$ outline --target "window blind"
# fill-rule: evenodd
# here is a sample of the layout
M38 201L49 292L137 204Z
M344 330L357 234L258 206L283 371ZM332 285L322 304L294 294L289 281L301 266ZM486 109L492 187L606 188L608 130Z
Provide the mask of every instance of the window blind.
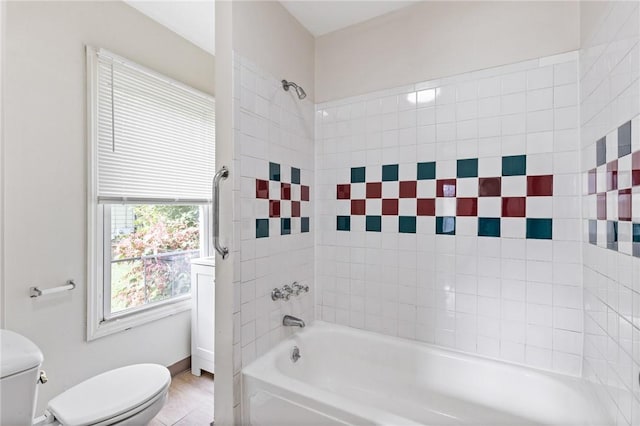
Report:
M97 52L97 162L97 190L98 202L139 203L161 202L196 203L208 203L211 199L211 183L215 170L215 102L212 97L123 59L104 50Z

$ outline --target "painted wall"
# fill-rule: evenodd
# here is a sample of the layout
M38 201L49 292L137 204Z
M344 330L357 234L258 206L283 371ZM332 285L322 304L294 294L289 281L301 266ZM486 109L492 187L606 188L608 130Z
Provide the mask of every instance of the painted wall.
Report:
M583 3L583 45L580 51L580 101L583 191L583 263L585 324L584 354L584 377L594 384L596 391L617 425L640 425L640 392L638 386L640 367L640 40L640 8L638 2L615 2Z
M459 349L495 358L574 375L581 374L583 325L580 239L580 212L577 51L409 85L318 105L318 130L316 137L318 227L316 269L318 317L326 321Z
M316 101L323 102L417 82L574 50L580 47L578 2L490 2L462 2L425 2L316 38Z
M95 374L115 367L138 362L154 362L169 365L189 355L190 317L188 312L87 343L85 339L86 325L86 287L93 284L87 282L86 217L86 187L87 177L85 97L85 44L106 48L199 89L213 94L213 57L123 3L117 2L10 2L6 4L5 76L5 109L4 208L5 245L12 249L5 252L3 273L6 286L4 305L7 327L28 336L44 351L44 366L51 381L40 388L38 411L42 410L48 399L65 389ZM35 285L47 287L63 284L67 278L76 278L79 288L69 293L35 299L28 298L28 287Z

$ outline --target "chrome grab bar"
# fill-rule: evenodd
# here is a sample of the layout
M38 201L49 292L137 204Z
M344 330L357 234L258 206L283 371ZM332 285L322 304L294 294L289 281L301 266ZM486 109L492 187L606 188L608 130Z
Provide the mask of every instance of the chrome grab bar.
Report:
M221 246L219 239L219 215L220 211L219 206L219 187L220 181L229 177L229 170L223 165L222 167L215 175L213 179L212 191L212 195L214 207L213 218L213 241L215 250L221 255L222 259L226 259L229 253L228 247Z
M44 295L56 293L65 291L69 291L75 289L76 287L75 281L72 279L66 281L65 285L60 286L46 289L41 289L38 287L30 287L29 291L31 298L39 297Z

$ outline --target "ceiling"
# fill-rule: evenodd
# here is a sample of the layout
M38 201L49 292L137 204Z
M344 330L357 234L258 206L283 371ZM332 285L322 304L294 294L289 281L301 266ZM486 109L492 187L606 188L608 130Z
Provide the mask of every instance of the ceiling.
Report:
M413 4L420 0L379 0L361 1L347 0L341 1L331 0L327 1L317 0L280 1L281 3L313 36L318 36L353 25ZM123 0L128 4L159 23L208 52L215 55L215 0Z
M320 36L385 14L408 6L417 2L416 0L359 1L338 1L306 0L290 1L282 0L282 4L313 36Z

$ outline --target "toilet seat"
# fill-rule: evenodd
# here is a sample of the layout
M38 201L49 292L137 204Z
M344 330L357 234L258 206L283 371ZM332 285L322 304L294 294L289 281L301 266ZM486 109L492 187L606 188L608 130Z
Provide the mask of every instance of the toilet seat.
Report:
M165 396L171 381L169 372L165 367L154 364L138 364L111 370L91 378L69 389L51 400L48 405L47 409L61 425L83 425L114 424L134 415L152 405L159 399Z

